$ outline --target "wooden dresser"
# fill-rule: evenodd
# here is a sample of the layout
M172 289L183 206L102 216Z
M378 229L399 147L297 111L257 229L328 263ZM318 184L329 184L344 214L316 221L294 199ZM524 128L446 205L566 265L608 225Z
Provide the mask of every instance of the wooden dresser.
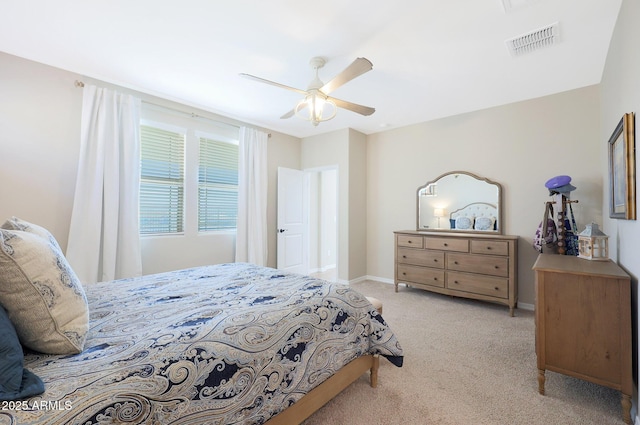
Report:
M517 306L517 251L518 237L505 235L440 232L395 231L395 289L397 293L399 283L425 290L454 296L488 301L508 305L512 317Z
M630 277L613 261L592 261L565 255L540 254L534 266L536 291L535 319L536 325L536 347L539 394L545 394L545 371L549 370L571 376L619 390L622 394L622 410L624 423L631 423L630 415L632 387L632 331Z

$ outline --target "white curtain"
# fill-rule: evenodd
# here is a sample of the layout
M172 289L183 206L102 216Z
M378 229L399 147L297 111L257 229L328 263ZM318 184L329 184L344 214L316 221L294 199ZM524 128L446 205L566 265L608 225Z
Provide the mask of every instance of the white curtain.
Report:
M251 128L241 127L239 144L238 193L238 215L236 245L236 262L248 262L263 266L267 264L267 146L268 134Z
M81 126L81 144L79 164L66 257L81 281L85 283L142 275L139 229L140 136L139 127L141 104L140 99L111 90L90 85L84 85Z

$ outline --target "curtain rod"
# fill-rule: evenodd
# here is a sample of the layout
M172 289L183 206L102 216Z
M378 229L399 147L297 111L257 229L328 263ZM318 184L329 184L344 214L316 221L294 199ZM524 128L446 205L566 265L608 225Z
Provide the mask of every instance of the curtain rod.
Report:
M153 106L169 110L180 113L185 114L193 118L201 118L213 121L217 124L221 124L225 125L239 129L241 126L220 121L194 113L195 112L188 112L181 110L169 107L144 100L142 102ZM79 80L75 80L74 84L76 88L77 87L83 88L85 86L84 82ZM271 133L267 133L269 139L271 137Z

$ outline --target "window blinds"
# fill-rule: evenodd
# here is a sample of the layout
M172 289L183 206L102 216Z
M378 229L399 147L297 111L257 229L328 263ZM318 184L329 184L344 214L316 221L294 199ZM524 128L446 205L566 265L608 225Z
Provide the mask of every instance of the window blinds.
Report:
M185 135L178 133L143 125L141 125L141 170L140 203L140 234L178 233L183 231L184 179L184 153Z
M237 220L238 172L238 145L202 137L200 137L200 148L198 182L198 231L204 231L236 229Z

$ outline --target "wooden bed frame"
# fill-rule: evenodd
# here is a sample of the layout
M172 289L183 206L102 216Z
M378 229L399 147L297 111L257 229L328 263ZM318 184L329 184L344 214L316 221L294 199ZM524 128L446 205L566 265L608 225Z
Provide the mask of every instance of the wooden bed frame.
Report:
M379 355L364 355L352 361L341 369L336 373L304 396L293 405L278 414L265 423L265 425L286 425L299 424L314 413L361 376L368 370L370 371L370 384L374 389L377 385L377 377L379 365Z

